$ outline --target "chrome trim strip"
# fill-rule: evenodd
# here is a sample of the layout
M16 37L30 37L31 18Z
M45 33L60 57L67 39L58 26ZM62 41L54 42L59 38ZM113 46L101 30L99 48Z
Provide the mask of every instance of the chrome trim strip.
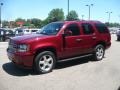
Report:
M68 61L81 58L91 56L94 54L88 54L86 55L79 56L71 58L69 58L56 61L58 62Z

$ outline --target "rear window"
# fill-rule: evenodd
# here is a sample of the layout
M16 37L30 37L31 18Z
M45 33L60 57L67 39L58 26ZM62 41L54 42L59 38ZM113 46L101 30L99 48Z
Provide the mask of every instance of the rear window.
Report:
M103 24L95 24L96 28L97 28L98 32L103 33L108 33L108 31L107 27Z

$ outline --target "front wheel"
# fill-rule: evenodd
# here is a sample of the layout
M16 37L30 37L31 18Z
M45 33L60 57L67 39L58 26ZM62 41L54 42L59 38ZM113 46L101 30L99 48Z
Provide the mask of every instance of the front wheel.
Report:
M40 53L36 56L35 61L35 69L37 72L37 73L41 74L39 73L43 74L47 73L52 71L52 70L55 66L56 61L55 56L52 52L48 51L44 51Z
M103 45L100 44L96 46L94 52L93 56L95 60L97 60L98 61L103 59L105 53L105 49Z

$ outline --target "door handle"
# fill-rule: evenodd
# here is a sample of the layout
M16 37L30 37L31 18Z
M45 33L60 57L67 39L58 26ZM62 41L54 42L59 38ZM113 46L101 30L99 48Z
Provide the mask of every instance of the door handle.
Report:
M82 39L76 39L77 42L82 41Z
M92 39L96 39L96 37L92 37Z

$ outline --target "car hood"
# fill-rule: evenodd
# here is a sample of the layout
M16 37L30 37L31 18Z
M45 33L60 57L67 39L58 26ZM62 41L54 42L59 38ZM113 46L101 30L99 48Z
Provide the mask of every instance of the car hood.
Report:
M44 38L48 35L38 34L31 34L29 35L17 36L12 38L12 40L17 41L23 41L21 42L25 41L29 41L42 38Z

